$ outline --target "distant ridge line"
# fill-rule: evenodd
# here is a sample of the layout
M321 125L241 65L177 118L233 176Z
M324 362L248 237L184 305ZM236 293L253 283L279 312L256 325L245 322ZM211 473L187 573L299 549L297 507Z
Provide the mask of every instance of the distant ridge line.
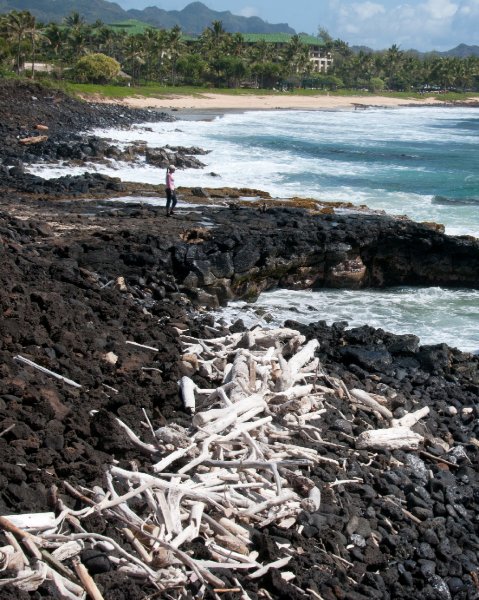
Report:
M151 6L142 10L133 9L125 10L115 3L104 0L0 0L0 13L6 13L12 10L27 10L42 22L60 22L67 16L73 12L79 12L86 22L93 23L99 19L107 24L135 19L146 23L154 27L170 29L176 25L180 27L185 34L198 35L214 21L221 21L225 31L245 33L281 33L296 34L295 30L286 23L271 24L257 17L246 17L235 15L229 11L213 11L201 2L192 2L180 10L167 11L156 6Z

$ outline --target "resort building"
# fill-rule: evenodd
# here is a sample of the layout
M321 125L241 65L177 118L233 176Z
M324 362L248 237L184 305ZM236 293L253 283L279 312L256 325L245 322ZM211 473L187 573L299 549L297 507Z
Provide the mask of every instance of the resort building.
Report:
M326 73L332 65L333 61L331 53L326 50L324 43L321 38L304 34L298 34L300 42L308 47L310 60L313 66L311 71ZM294 36L291 34L282 33L278 34L242 34L245 44L255 44L262 42L273 45L279 50L283 49L291 40Z

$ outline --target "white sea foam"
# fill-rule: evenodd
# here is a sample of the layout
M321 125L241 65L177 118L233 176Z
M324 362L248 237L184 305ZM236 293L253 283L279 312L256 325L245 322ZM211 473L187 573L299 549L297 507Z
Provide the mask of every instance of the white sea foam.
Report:
M302 291L279 290L262 294L255 303L233 302L228 307L217 313L217 318L221 317L230 322L240 318L249 326L259 323L265 326L273 326L278 325L289 319L304 323L310 323L324 319L328 324L338 321L347 321L350 328L366 324L398 334L414 332L420 339L422 344L446 343L465 351L479 352L479 290L453 290L437 288L399 288L388 290L364 290L360 291L340 290ZM268 315L265 321L264 314Z
M425 144L425 152L432 145L441 145L446 156L449 143L461 143L466 158L468 146L477 147L477 137L470 132L457 126L479 113L474 109L436 108L371 109L366 111L254 111L241 114L229 114L211 121L180 121L169 123L149 123L126 130L110 129L96 130L96 134L122 146L140 139L152 147L166 146L198 146L211 151L200 158L207 166L202 170L190 169L178 171L177 185L211 187L215 186L250 187L268 190L273 197L284 198L299 196L328 201L342 201L362 204L394 214L406 214L413 220L443 222L448 233L476 235L479 231L479 216L472 206L443 206L430 204L436 190L416 192L412 182L410 191L400 189L412 176L419 186L426 187L436 175L429 164L420 164L417 144ZM143 162L133 165L111 161L109 165L92 164L88 169L130 181L157 183L163 181L164 171ZM72 167L37 165L31 171L47 178L84 173L85 167ZM472 171L463 178L472 196L479 193L477 176ZM397 148L398 158L387 160L392 147ZM412 167L408 161L416 160Z

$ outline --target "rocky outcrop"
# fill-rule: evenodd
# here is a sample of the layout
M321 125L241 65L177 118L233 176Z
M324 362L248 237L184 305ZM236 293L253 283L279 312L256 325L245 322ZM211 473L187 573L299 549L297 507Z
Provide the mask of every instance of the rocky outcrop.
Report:
M299 209L270 209L264 213L245 209L240 211L213 211L217 227L210 228L202 244L176 244L173 249L173 266L179 280L188 288L200 288L223 304L228 298L253 298L262 291L278 287L297 289L327 287L355 289L401 285L432 285L474 287L479 286L479 242L474 239L449 237L425 225L378 215L327 215L311 216Z
M119 128L128 127L135 123L162 121L174 121L175 117L168 113L146 109L139 110L117 105L98 104L88 103L72 97L58 90L47 88L35 83L10 80L1 80L0 90L0 162L10 166L15 159L27 160L31 154L37 157L43 153L48 158L55 145L66 144L62 151L68 155L68 145L75 147L79 144L73 134L88 131L94 128ZM36 137L49 138L38 144L21 144L22 140ZM90 143L83 143L85 154L93 151L86 148ZM78 155L78 147L73 150Z
M142 273L146 281L154 283L158 273L170 273L181 290L196 304L212 307L224 304L231 298L253 299L262 291L279 287L298 289L329 287L355 289L403 285L437 285L475 288L479 286L479 241L470 238L450 237L425 225L380 215L311 215L299 209L269 209L265 212L249 209L236 210L203 208L177 215L166 227L161 225L161 235L156 233L164 216L162 208L118 208L114 216L127 218L130 228L115 235L99 233L93 236L86 248L69 240L68 252L82 267L95 269L99 260L104 260L107 245L113 276L127 276L133 271ZM133 214L143 223L140 229L131 228ZM105 214L105 218L112 218L112 204ZM125 252L124 239L128 239L129 251Z
M112 160L130 163L142 160L149 164L164 168L170 164L174 164L179 168L201 168L205 166L195 155L205 155L207 151L194 147L174 147L166 146L162 148L149 148L144 142L134 142L123 148L117 146L104 139L91 135L72 134L68 140L59 137L51 138L44 136L37 136L33 138L26 138L38 140L35 144L29 144L29 149L23 153L22 162L27 163L50 162L60 161L64 164L69 163L75 165L93 163L104 163ZM13 158L14 162L19 160Z

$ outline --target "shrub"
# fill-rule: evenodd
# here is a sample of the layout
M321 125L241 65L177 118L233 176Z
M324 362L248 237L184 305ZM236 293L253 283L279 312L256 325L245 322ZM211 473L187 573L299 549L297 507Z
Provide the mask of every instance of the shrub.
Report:
M75 80L81 83L92 83L103 84L112 81L120 73L120 64L114 59L104 54L98 53L85 56L79 59L76 64L73 71L73 76Z
M370 81L370 90L373 92L380 92L384 90L385 88L385 83L381 78L377 77L372 77Z

